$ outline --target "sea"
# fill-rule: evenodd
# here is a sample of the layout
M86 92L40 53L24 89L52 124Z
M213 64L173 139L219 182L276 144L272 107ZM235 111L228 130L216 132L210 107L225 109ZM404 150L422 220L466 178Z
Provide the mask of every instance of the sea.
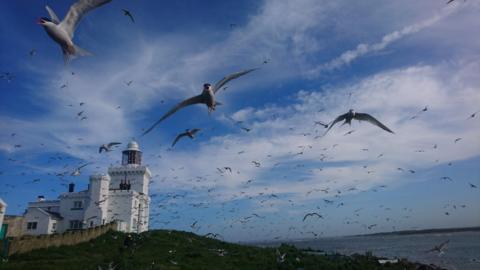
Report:
M405 258L412 262L417 262L425 264L433 264L448 269L457 270L480 270L480 231L464 232L434 233L402 235L373 235L323 238L314 240L290 242L298 248L311 248L317 250L321 250L327 253L338 253L346 255L356 254L364 254L370 251L374 256L381 257L385 257L390 259L401 258ZM432 248L448 240L450 241L442 255L437 252L427 252Z

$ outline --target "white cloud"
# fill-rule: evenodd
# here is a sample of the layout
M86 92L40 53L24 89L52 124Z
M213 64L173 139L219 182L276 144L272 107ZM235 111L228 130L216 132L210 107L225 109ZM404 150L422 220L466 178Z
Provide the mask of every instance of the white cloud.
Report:
M301 92L296 104L270 111L270 116L274 114L283 115L280 119L272 120L267 116L256 120L255 115L262 115L262 109L246 109L232 115L243 115L247 110L254 128L251 134L235 134L213 138L195 151L167 153L169 158L151 166L160 172L180 164L189 164L187 169L171 174L179 177L175 181L174 186L190 185L186 180L199 175L210 175L201 184L215 186L225 199L243 189L245 181L256 178L254 188L245 189L243 196L253 196L263 189L268 188L269 192L302 198L306 192L314 188L327 188L344 191L348 188L355 187L359 190L366 190L382 184L395 184L399 179L412 178L401 183L423 179L415 177L429 168L452 161L467 159L477 156L480 150L476 143L480 125L477 121L466 120L480 103L480 95L471 93L480 82L476 79L470 81L451 79L459 76L467 79L479 66L476 61L464 67L456 66L456 72L452 73L450 65L430 66L418 66L381 73L348 86L326 92ZM313 121L320 118L329 120L349 109L341 105L346 98L347 93L352 93L353 107L360 111L370 113L395 131L395 135L389 134L371 124L354 122L351 127L334 127L327 136L314 140L315 135L324 133L324 128L317 127L318 132L314 132ZM216 174L216 167L231 166L234 174ZM420 113L418 118L410 120L411 116L416 115L426 105L429 111ZM317 192L309 198L332 195ZM352 129L356 131L346 137L342 134ZM461 143L453 143L456 137L463 137ZM407 169L414 169L418 174L410 175ZM252 161L260 161L261 167L255 167ZM162 189L169 185L168 181L160 184ZM285 117L284 111L296 112ZM323 162L319 161L323 154L327 157ZM318 108L325 108L325 112L318 112ZM445 77L444 72L449 72L451 76ZM401 166L406 172L397 171ZM317 167L324 170L310 171ZM285 179L277 179L283 175L287 175ZM438 145L438 149L433 149L434 144ZM301 133L310 133L307 137ZM306 167L294 167L300 164Z
M446 7L436 14L429 18L407 26L398 31L394 31L383 36L380 42L370 44L362 43L357 45L355 49L343 52L340 56L330 61L319 66L311 71L311 75L317 75L324 71L329 71L341 68L348 65L356 59L365 55L383 50L392 43L406 36L414 34L427 28L432 26L456 12L457 12L462 8L466 8L463 6L455 6L454 8Z

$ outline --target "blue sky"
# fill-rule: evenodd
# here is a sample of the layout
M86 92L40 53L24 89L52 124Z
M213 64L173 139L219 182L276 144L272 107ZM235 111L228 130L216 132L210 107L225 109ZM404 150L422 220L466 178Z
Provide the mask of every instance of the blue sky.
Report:
M41 194L53 199L66 189L55 175L87 161L95 161L78 177L65 177L85 189L89 174L106 172L108 165L120 162L120 151L130 139L137 138L144 153L144 161L155 176L151 185L151 227L188 230L194 221L198 221L197 233L215 232L232 241L311 238L313 232L323 236L345 235L404 229L480 225L480 113L472 118L468 116L480 110L480 45L478 12L480 4L475 1L457 1L447 6L441 1L313 1L189 1L114 1L88 14L78 27L73 42L91 52L93 56L76 59L65 67L59 48L34 21L48 15L43 5L48 4L62 18L73 1L18 1L0 2L0 72L11 72L16 76L12 81L0 79L0 197L8 203L7 214L22 214L27 203ZM215 82L227 74L251 67L262 68L228 84L228 89L216 95L223 104L210 117L205 106L192 106L175 114L146 136L140 138L141 130L148 127L177 102L200 92L204 82ZM325 137L315 138L325 131L313 121L328 122L351 108L372 114L394 131L393 135L367 123L352 122L352 126L336 126ZM168 149L176 134L188 128L203 128L195 140L182 140L172 149ZM118 150L100 155L97 151L99 145L111 141L124 142ZM308 212L320 212L325 218L301 220ZM129 9L135 17L135 24L122 14L121 8ZM88 119L81 121L75 116L83 109ZM252 129L248 133L233 122L243 121L241 125ZM232 167L232 173L218 171L224 167ZM454 181L441 180L446 175ZM251 161L261 162L257 168Z

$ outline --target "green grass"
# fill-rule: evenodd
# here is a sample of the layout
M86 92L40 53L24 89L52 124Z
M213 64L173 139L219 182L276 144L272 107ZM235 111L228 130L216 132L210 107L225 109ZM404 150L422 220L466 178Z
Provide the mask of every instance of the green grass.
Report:
M379 265L376 258L370 256L356 255L352 256L332 255L315 255L307 253L288 245L283 245L277 248L264 248L228 243L213 239L202 237L191 233L175 231L154 230L133 236L133 244L128 248L124 246L126 234L112 231L92 241L72 246L36 250L28 253L11 256L7 262L0 263L0 269L33 269L37 270L46 269L65 269L69 270L80 269L108 269L108 265L112 263L117 269L223 269L336 269L360 269L364 270L395 269L416 269L416 265L406 262L393 265ZM279 254L286 253L284 262L278 261ZM217 251L224 250L223 256Z

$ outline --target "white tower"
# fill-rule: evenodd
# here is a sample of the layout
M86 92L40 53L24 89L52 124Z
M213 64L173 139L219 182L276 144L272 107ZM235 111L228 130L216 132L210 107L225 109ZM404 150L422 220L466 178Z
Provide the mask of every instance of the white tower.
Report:
M110 177L107 175L91 175L90 178L89 189L88 191L90 200L85 212L84 219L84 223L86 227L93 227L101 225L107 223L108 214L109 198L109 189Z
M107 170L110 177L109 191L109 220L117 220L126 223L125 230L129 232L142 232L148 230L149 212L149 208L150 198L148 194L149 188L149 183L151 176L149 169L141 164L142 155L137 142L132 141L127 145L127 149L122 152L122 165L118 167L111 167Z

